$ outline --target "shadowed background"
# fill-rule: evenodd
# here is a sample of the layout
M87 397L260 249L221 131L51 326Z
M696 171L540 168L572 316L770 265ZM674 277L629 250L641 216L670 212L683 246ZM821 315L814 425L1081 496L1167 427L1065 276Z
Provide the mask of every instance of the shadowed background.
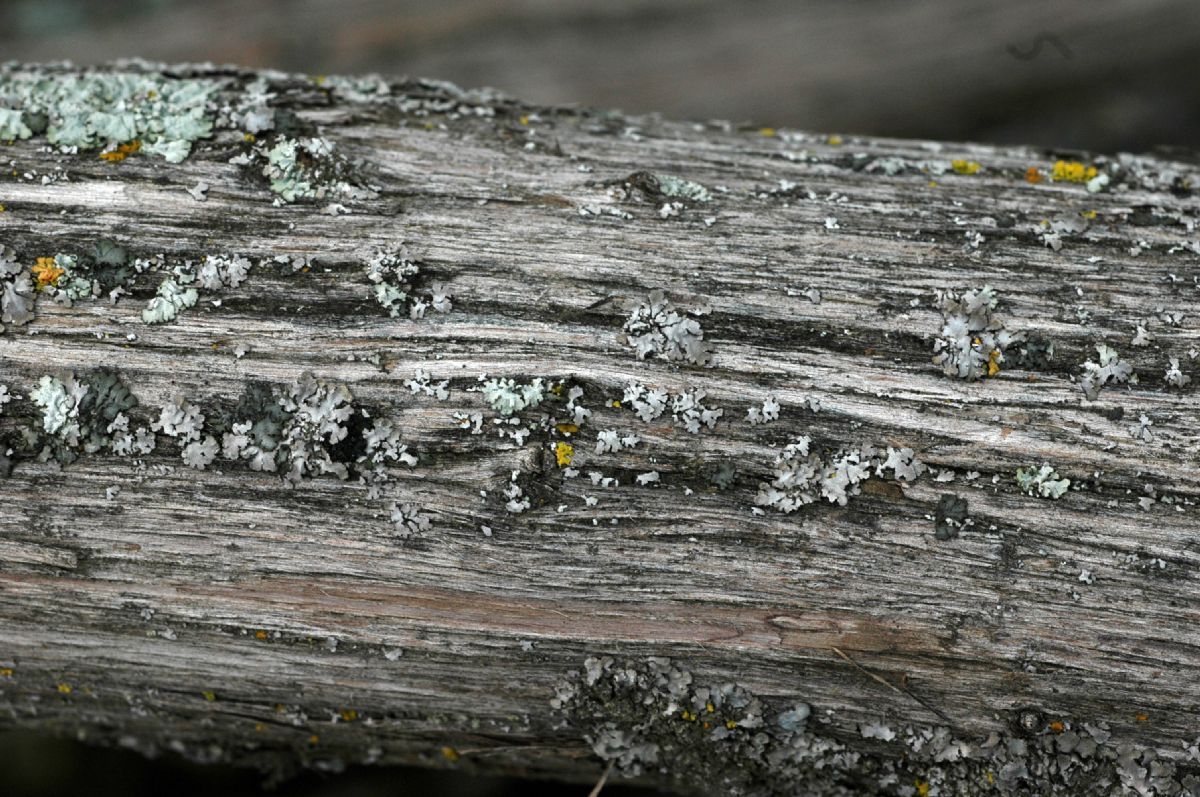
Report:
M1192 145L1200 136L1200 4L1192 0L792 0L314 0L10 0L0 3L0 51L4 58L92 63L132 54L164 61L215 61L320 74L374 72L449 79L466 86L490 85L531 102L595 105L680 118L719 118L832 132L1084 148L1100 151L1144 151L1158 144Z
M491 85L530 102L600 106L681 118L717 118L840 133L1043 145L1059 150L1144 151L1160 146L1193 147L1200 138L1200 5L1196 0L812 0L410 0L401 3L384 0L0 0L0 60L99 62L132 55L163 61L211 61L319 74L372 72L448 79L468 87ZM169 756L150 762L133 753L92 749L68 742L0 733L0 795L88 795L257 794L261 780L255 773L190 765ZM449 797L588 793L588 787L533 783L444 772L358 768L336 776L305 775L280 787L278 795L364 796L441 793ZM609 785L606 797L654 793Z

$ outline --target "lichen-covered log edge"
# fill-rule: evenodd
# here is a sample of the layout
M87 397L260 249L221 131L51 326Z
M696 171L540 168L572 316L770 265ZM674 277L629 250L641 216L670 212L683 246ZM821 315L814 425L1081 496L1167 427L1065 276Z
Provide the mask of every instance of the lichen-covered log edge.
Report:
M615 761L616 776L734 794L1200 793L1197 466L1197 167L1187 157L1111 156L861 138L526 105L498 94L427 81L329 78L128 63L98 69L5 65L0 79L0 298L0 726L73 734L88 740L272 770L410 761L585 780Z

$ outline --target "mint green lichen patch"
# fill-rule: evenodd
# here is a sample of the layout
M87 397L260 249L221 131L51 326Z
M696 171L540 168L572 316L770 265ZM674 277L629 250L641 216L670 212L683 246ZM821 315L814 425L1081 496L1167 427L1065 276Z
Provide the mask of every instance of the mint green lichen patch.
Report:
M369 199L377 195L375 191L358 184L355 179L355 164L335 150L332 142L320 137L293 138L286 136L279 136L268 142L257 142L251 150L230 160L235 165L256 167L269 181L271 190L286 204L301 200L348 199Z
M49 143L65 148L87 149L107 147L136 140L140 141L142 151L160 155L170 163L179 163L189 155L194 142L212 135L214 118L213 99L223 83L215 80L176 79L152 73L94 71L83 74L58 74L9 67L0 69L0 139L23 139L44 131Z
M1016 473L1016 478L1018 485L1022 491L1029 495L1044 498L1057 499L1065 495L1070 486L1070 480L1061 477L1053 467L1048 464L1043 464L1040 468L1033 466L1029 468L1019 468Z
M10 141L29 138L32 134L31 129L24 123L22 111L6 108L0 108L0 141Z
M657 182L658 189L662 196L674 199L680 199L695 202L707 202L711 200L711 195L707 188L698 183L671 175L663 174L653 174L654 178Z
M489 379L481 388L485 400L503 416L510 416L528 407L537 407L545 397L545 383L540 377L527 384L518 384L512 379Z
M198 299L198 291L193 287L182 287L174 277L167 277L160 285L156 295L143 310L141 316L144 323L151 324L165 323L176 318L180 310L194 306Z
M153 439L145 440L150 434L143 428L130 434L127 413L138 405L138 401L114 370L100 368L81 379L69 371L60 378L45 374L28 396L41 412L38 459L45 460L52 458L64 465L73 462L81 452L94 453L107 450L117 454L145 453L153 449Z

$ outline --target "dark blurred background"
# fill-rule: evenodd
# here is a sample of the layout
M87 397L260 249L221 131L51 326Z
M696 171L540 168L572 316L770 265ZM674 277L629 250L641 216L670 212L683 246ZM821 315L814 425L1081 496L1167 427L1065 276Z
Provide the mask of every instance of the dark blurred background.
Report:
M131 54L165 61L215 61L320 74L366 72L445 78L467 86L490 85L532 102L595 105L683 118L719 118L832 132L1084 148L1100 151L1143 151L1159 144L1192 146L1200 133L1200 6L1197 0L636 0L13 0L0 0L0 58L96 62Z
M210 61L321 74L374 72L448 79L466 86L491 85L530 102L593 105L697 119L721 118L829 132L1025 144L1104 151L1145 151L1160 145L1193 147L1200 138L1200 0L740 0L325 0L0 0L0 60L100 62L129 55L167 61ZM151 762L132 752L99 750L72 742L0 733L0 795L6 797L188 795L248 795L261 793L258 775L235 770L189 765L169 755ZM447 797L498 797L502 795L586 795L588 788L415 770L355 768L336 776L305 775L276 789L276 795L336 797L443 794ZM605 797L654 793L608 786Z

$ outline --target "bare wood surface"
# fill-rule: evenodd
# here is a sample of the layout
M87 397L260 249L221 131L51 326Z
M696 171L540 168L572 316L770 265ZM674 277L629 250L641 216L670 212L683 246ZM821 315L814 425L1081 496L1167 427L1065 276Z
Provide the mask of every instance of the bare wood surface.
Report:
M33 321L0 337L0 384L22 397L4 405L0 428L15 465L0 485L0 725L273 768L412 761L594 781L617 758L613 775L742 793L935 793L1176 792L1195 787L1200 630L1196 380L1177 388L1164 377L1171 357L1197 378L1196 167L1155 158L1096 158L1113 182L1100 193L1050 178L1058 154L1039 150L826 136L541 107L410 80L369 101L350 99L327 82L273 75L275 120L334 143L372 198L282 204L255 170L228 162L253 147L240 130L219 128L179 165L136 153L119 161L57 151L38 136L2 148L0 239L25 264L111 238L139 257L248 256L250 278L155 326L141 320L162 275L140 274L126 296L57 304L41 294ZM132 425L148 425L176 394L197 405L217 430L252 381L286 388L306 373L350 389L355 407L394 421L418 464L394 466L379 498L356 478L306 477L298 485L221 457L201 471L186 466L169 435L144 457L82 453L66 466L36 457L41 411L27 398L44 374L89 380L100 365L116 369L138 399ZM822 452L863 445L912 449L928 469L913 481L873 477L843 506L822 499L787 515L755 501L783 446L805 434ZM971 382L947 376L931 359L944 322L934 292L996 288L1004 328L1055 344L1051 356L1023 359L1013 343L995 375ZM651 657L669 657L698 684L734 682L762 703L763 729L716 710L732 739L714 738L707 718L631 716L639 692L599 694L625 663L646 677ZM702 324L711 365L636 357L621 326L655 288ZM404 241L421 269L418 288L444 282L453 310L392 318L372 298L363 265L378 249ZM675 393L699 388L724 415L695 435L665 415L645 423L621 399L629 381ZM563 386L508 426L476 390L483 374ZM1138 377L1086 397L1079 382L1099 343L1114 347ZM1072 486L1057 500L1023 493L1013 474L1048 462ZM946 493L967 499L971 524L947 541L935 537L936 506ZM596 755L606 726L657 747L658 756ZM694 180L711 198L672 204L643 173ZM223 81L222 101L237 97L254 74L184 67L171 74ZM612 429L641 438L631 449L595 454L597 432ZM445 401L405 386L418 369L451 384ZM388 517L394 501L432 521L410 537ZM785 729L784 712L801 702L812 708L801 737ZM779 420L751 425L746 410L776 397ZM568 433L570 388L592 415ZM504 491L515 482L531 506L512 513ZM482 414L483 435L462 428L454 413ZM269 262L279 254L313 259L296 271ZM1068 229L1049 247L1043 219ZM556 458L569 443L575 478ZM616 487L593 484L589 471L620 480ZM1078 738L1097 740L1098 753L1073 749ZM531 426L524 442L497 433ZM1135 346L1138 324L1153 338Z

